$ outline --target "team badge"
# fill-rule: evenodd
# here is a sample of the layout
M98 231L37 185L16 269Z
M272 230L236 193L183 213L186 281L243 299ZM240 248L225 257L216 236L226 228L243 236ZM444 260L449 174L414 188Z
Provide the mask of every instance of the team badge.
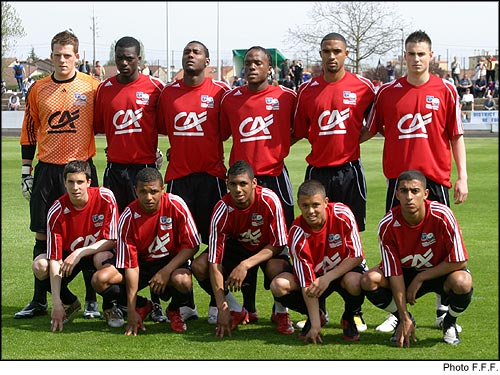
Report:
M171 230L172 228L172 218L163 216L161 216L160 219L160 224L161 230Z
M421 238L422 246L427 247L433 245L436 241L435 237L433 233L422 233Z
M79 93L75 93L74 95L74 99L75 99L74 105L79 106L83 106L87 104L87 96L84 94Z
M357 94L349 91L344 91L343 94L343 103L349 105L356 105L357 99Z
M136 92L136 103L142 105L148 105L150 97L149 94L141 92Z
M201 95L201 107L204 108L214 108L214 98L208 95Z
M427 109L438 110L439 110L440 105L440 101L439 98L437 98L431 95L427 95L426 98L426 102L425 106Z
M253 213L252 216L252 226L259 226L263 225L264 222L263 217L262 215L255 213Z
M277 98L267 97L265 99L266 106L266 110L279 110L280 106L279 104L279 100Z
M340 234L329 234L328 237L328 244L330 248L333 248L338 247L342 245L342 240Z

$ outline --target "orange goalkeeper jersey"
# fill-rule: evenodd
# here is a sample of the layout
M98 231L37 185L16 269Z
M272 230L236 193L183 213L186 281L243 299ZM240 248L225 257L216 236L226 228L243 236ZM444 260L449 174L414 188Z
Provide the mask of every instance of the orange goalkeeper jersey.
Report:
M37 157L40 161L53 164L64 165L73 160L87 160L96 154L95 141L93 127L94 100L99 81L89 75L78 72L72 79L64 81L56 81L52 75L36 81L30 88L27 100L20 141L21 145L37 145L38 149Z

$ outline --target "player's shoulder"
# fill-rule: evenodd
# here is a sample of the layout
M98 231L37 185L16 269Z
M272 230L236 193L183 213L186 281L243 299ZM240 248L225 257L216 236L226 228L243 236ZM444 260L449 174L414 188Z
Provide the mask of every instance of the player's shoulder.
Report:
M76 79L81 81L89 83L92 87L97 88L101 82L96 78L94 76L77 71Z
M231 88L226 82L218 80L212 79L214 78L209 78L210 81L212 85L216 86L216 87L221 89L225 91L223 92L227 92L231 90Z

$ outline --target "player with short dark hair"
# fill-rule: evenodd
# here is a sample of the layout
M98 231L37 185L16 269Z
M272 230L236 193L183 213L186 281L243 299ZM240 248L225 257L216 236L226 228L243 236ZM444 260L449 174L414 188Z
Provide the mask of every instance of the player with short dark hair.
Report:
M99 81L90 76L77 72L76 63L79 58L79 39L70 31L64 31L55 35L51 41L51 58L55 71L50 75L35 82L31 87L26 102L26 109L21 132L22 179L21 184L23 196L30 201L30 230L35 233L35 243L33 251L33 260L45 259L47 251L47 214L52 204L66 192L63 175L64 168L70 160L87 160L91 169L91 186L98 186L97 172L92 160L96 152L93 126L94 98ZM42 281L35 277L33 299L23 309L15 314L14 318L18 319L47 314L47 293L50 289L49 279ZM83 271L86 290L84 318L100 317L95 292L90 284L91 274ZM32 177L32 164L36 153L38 160Z
M187 327L178 309L188 303L192 287L192 281L189 261L198 250L200 240L196 225L186 204L180 197L163 191L163 175L155 168L144 168L136 174L136 193L138 198L128 205L119 218L116 262L114 266L110 265L95 273L94 280L98 293L109 296L109 300L120 301L123 296L119 286L125 282L128 320L125 335L137 335L139 329L145 330L143 322L152 309L152 303L144 298L139 298L138 292L147 286L164 301L171 300L167 312L172 331L185 332ZM119 313L119 309L114 306L110 308L108 324L118 326L124 322Z
M288 229L294 218L294 206L292 188L287 168L284 161L290 152L291 130L293 123L293 115L296 99L296 92L280 85L276 86L270 85L268 79L272 71L272 62L271 53L261 46L253 46L246 51L244 58L244 69L247 86L237 87L225 94L222 100L220 112L222 135L224 141L232 137L232 145L229 161L230 166L237 160L245 160L252 166L258 185L272 189L280 199ZM258 314L255 304L256 283L250 283L254 288L254 292L250 289L244 291L244 305L250 315L250 323L258 320ZM278 330L288 334L293 327L287 327L288 322L283 320L283 325L278 322ZM275 315L273 310L271 317L273 321L285 315ZM282 306L277 306L280 314L287 310Z
M339 33L329 33L322 38L319 52L322 60L323 74L303 84L298 91L292 143L306 137L311 145L311 151L306 158L307 166L304 180L314 179L323 183L330 202L340 202L346 204L354 214L360 232L365 231L367 194L365 177L360 154L360 136L364 121L368 116L375 94L375 89L371 81L359 75L348 72L345 67L345 61L349 54L345 38ZM359 331L365 331L367 327L360 311L355 318Z
M361 275L367 270L361 240L354 215L346 204L328 201L323 183L315 180L307 180L300 185L297 196L298 206L302 214L296 218L290 230L288 242L293 261L293 272L285 272L272 279L271 288L275 299L291 309L309 316L299 337L314 343L321 343L320 329L326 322L325 312L321 309L327 299L334 291L338 292L344 301L344 312L341 319L344 339L350 341L359 340L359 333L353 318L361 309L364 299L364 294L360 286Z
M376 306L398 317L398 324L392 339L399 347L410 346L410 340L415 340L415 321L407 309L407 303L414 305L417 299L430 292L438 293L449 308L443 319L443 338L446 343L456 345L460 343L456 320L466 309L471 301L473 290L471 273L467 268L468 256L459 225L450 208L438 202L427 200L429 192L426 186L426 178L420 171L410 170L401 173L398 177L395 194L400 204L392 209L380 220L378 233L382 262L365 273L361 281L361 285L368 299Z
M242 291L249 287L254 290L250 283L255 283L259 266L264 272L266 290L274 277L290 267L288 253L285 249L287 240L287 233L283 211L280 200L272 190L259 186L251 166L246 161L240 160L232 164L228 171L227 187L229 191L215 206L211 222L208 260L212 291L207 291L214 295L218 310L216 336L221 338L226 334L230 336L233 329L239 324L248 321L248 313L245 308L234 304L226 298L226 291ZM288 318L287 327L291 326L287 312L276 311L277 315L281 314L277 321L281 322ZM288 332L284 330L280 333L293 333L293 329Z
M87 161L76 160L68 163L65 167L63 172L64 180L67 192L53 203L48 214L47 245L47 258L43 260L39 259L33 266L38 278L43 279L50 276L52 295L52 331L63 331L63 324L67 322L80 304L79 299L69 291L68 284L84 269L93 274L96 269L102 268L104 262L113 256L117 236L118 208L113 194L109 189L102 187L91 187L91 169Z
M451 177L452 153L458 176L453 188L455 204L460 204L468 198L468 179L466 167L466 152L464 140L464 130L460 113L460 102L457 91L453 83L435 76L429 72L429 66L433 58L432 44L429 36L423 31L418 30L410 34L405 41L405 58L409 74L382 86L378 92L365 129L361 138L362 142L369 139L378 133L384 135L384 145L382 162L384 175L389 180L386 198L386 212L399 204L395 194L398 175L406 170L419 170L426 176L430 199L450 206L449 189L452 188ZM436 295L436 327L441 328L447 308ZM390 315L387 320L376 328L388 332L398 323Z
M186 202L200 231L202 242L208 245L210 218L215 205L227 191L225 180L227 171L224 162L224 153L219 122L219 111L222 95L231 89L226 83L205 76L205 70L210 65L209 49L200 41L190 41L184 48L182 58L183 78L167 84L160 97L158 115L159 128L168 135L170 148L167 152L169 161L166 169L165 180L168 192L178 195ZM204 274L198 265L201 261L206 264L208 251L204 251L192 262L192 272L199 282L209 284L208 268ZM189 305L181 307L181 313L185 320L199 317L193 297ZM208 323L216 324L217 312L214 301L209 302ZM202 158L195 150L204 152Z
M162 81L149 75L140 74L138 68L142 59L139 41L132 37L126 36L119 39L115 45L115 63L119 72L116 76L108 78L99 85L96 97L94 124L95 134L105 133L107 144L106 150L107 164L104 174L103 184L114 192L118 205L121 214L127 205L137 198L134 185L136 174L145 167L161 168L161 163L157 163L159 156L157 152L159 131L156 120L159 97L165 85ZM154 308L150 318L157 322L165 322L167 318L162 311L159 298L152 293Z

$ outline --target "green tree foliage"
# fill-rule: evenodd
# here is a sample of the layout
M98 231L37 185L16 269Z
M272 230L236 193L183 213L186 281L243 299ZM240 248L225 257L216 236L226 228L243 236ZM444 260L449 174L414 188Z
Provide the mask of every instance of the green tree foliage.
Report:
M13 5L5 1L1 1L1 18L2 22L1 37L2 41L1 54L2 59L8 56L7 54L14 48L17 42L18 38L24 37L26 33L22 24L22 22L17 13Z

